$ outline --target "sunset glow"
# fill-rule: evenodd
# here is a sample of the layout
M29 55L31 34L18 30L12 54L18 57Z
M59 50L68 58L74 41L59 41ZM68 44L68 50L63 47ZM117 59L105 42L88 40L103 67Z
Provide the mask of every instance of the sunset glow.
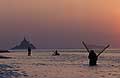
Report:
M120 30L120 0L1 0L0 3L0 34L1 38L0 43L1 43L0 47L5 49L5 47L9 48L16 44L25 36L29 38L30 36L30 40L39 48L54 48L52 47L59 48L79 48L81 44L79 43L82 39L90 43L99 43L103 44L105 43L109 43L114 47L119 47L120 38L119 34L120 34L119 28Z

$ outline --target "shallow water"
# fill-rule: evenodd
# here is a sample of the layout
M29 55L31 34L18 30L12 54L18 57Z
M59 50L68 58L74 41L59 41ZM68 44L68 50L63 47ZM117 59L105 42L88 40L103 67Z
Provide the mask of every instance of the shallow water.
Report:
M20 76L17 78L120 78L120 53L112 53L106 52L102 54L101 55L98 60L98 64L97 66L89 67L88 64L88 58L87 60L88 53L72 52L63 52L59 53L62 55L58 56L52 56L52 53L54 52L32 52L32 56L27 56L27 52L14 52L10 53L1 53L1 55L6 56L13 57L10 59L0 59L0 64L4 64L9 65L14 67L14 70L18 70L18 72L24 73L27 75Z

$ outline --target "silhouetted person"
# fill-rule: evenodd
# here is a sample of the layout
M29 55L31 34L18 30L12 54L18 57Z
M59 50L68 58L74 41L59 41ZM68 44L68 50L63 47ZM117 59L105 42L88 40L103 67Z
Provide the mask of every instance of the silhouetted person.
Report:
M89 66L93 66L97 65L97 60L98 58L95 52L93 51L95 50L90 50L88 58L89 58Z
M59 56L60 55L57 50L54 52L55 53L51 55L55 56Z
M95 50L89 50L87 46L84 42L83 40L82 43L86 49L89 54L88 59L89 57L89 66L96 66L97 64L98 56L99 58L100 54L104 52L110 45L108 45L104 48L103 49L100 53L97 54L93 51Z
M28 47L28 56L31 56L31 47Z

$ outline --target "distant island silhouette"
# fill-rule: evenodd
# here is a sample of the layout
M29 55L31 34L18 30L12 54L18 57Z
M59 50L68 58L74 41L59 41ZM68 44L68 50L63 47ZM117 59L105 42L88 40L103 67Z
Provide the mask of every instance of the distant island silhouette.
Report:
M21 41L20 45L17 45L14 47L10 49L28 49L28 47L31 47L31 49L36 49L36 47L31 43L27 40L26 40L25 36L23 40L24 41Z

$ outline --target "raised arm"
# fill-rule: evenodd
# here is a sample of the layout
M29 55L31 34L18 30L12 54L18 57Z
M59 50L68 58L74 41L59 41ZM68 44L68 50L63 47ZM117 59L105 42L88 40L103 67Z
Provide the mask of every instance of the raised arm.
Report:
M86 49L88 53L89 52L90 52L87 46L83 40L82 43Z
M107 45L97 56L97 57L107 49L110 45Z

